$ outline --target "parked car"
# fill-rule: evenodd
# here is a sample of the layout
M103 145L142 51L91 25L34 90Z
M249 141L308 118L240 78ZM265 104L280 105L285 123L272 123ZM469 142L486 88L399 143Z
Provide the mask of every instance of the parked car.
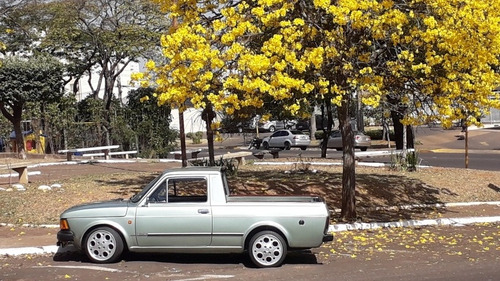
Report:
M275 132L276 130L285 129L291 129L295 126L296 122L295 120L268 120L266 121L260 121L259 124L259 129L260 131L264 131Z
M259 267L275 267L281 265L285 259L288 250L319 247L322 243L333 240L333 235L328 233L329 221L329 211L322 198L315 196L232 196L225 175L221 168L207 167L190 167L169 170L165 171L129 200L118 200L75 206L63 212L60 217L60 230L57 234L58 245L63 247L70 243L83 251L93 263L109 263L118 261L124 251L137 252L192 253L240 253L246 251L254 264Z
M359 131L354 131L354 147L359 149L362 151L366 151L371 145L371 137ZM328 148L333 148L337 150L341 150L343 149L343 145L342 138L340 130L336 130L331 132L331 134L328 140L327 147Z
M271 136L267 137L262 140L262 146L264 149L275 148L280 148L288 150L292 147L298 147L305 151L310 144L310 137L301 131L297 130L279 130L274 132Z
M238 132L251 131L255 131L257 125L260 131L265 132L263 131L274 132L280 129L291 129L295 126L296 122L295 120L283 120L285 121L277 120L260 120L260 116L258 115L246 121L239 122L236 126Z

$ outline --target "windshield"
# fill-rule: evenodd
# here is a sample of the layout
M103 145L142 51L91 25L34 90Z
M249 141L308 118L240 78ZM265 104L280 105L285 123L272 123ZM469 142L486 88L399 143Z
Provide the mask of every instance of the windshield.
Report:
M146 194L147 194L150 189L162 176L162 174L161 174L158 176L153 180L142 190L138 193L131 197L130 200L131 202L136 203L141 200L144 196Z

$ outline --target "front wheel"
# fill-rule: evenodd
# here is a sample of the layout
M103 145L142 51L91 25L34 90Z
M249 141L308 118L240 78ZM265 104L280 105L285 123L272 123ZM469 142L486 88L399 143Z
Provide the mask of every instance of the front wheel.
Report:
M262 145L265 150L268 150L269 148L269 143L267 142L263 142Z
M118 232L113 229L109 227L98 227L90 232L86 237L84 245L84 250L89 259L93 262L98 263L109 263L116 262L120 257L122 253L124 248L124 244L122 239Z
M284 150L290 150L291 148L291 144L289 142L285 142L284 145Z
M270 126L269 128L269 132L274 132L275 131L275 127L274 126Z
M251 238L248 251L249 251L249 255L253 263L258 267L264 268L265 267L276 267L280 266L283 262L286 256L287 252L287 246L282 236L277 233L273 231L261 231L256 234Z

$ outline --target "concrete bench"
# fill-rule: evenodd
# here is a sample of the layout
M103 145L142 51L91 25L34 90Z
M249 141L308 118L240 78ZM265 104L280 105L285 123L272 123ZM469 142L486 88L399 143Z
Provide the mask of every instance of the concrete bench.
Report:
M0 165L0 170L12 170L18 173L19 177L19 183L27 184L28 182L28 164L26 163L14 163L12 164Z
M111 157L112 156L124 155L125 157L125 159L129 159L129 155L139 153L135 150L133 151L120 151L110 152L107 154ZM82 154L82 157L91 157L91 159L94 159L94 157L104 157L105 155L105 153L101 152L99 153L86 153Z
M243 151L241 152L235 152L233 153L229 152L225 154L219 155L214 156L214 157L216 161L220 159L235 159L238 163L238 165L244 165L245 163L245 157L252 155L252 153L248 151ZM201 158L195 159L191 159L189 160L198 161L208 161L209 158L208 157L205 157Z
M71 161L72 159L72 155L75 153L83 152L100 151L104 154L105 159L109 159L109 154L111 149L115 149L119 148L119 145L111 145L109 146L100 146L96 147L80 148L71 149L63 150L59 150L58 153L66 153L67 157L67 161Z
M274 159L279 158L279 151L280 153L281 149L271 149L269 150L265 150L254 152L253 155L254 156L259 159L263 159L265 154L268 153L272 155Z
M203 150L201 149L189 149L191 150L186 150L186 157L189 158L197 158L199 153ZM171 151L173 152L169 152L169 154L174 155L174 158L177 159L181 159L182 157L182 151Z

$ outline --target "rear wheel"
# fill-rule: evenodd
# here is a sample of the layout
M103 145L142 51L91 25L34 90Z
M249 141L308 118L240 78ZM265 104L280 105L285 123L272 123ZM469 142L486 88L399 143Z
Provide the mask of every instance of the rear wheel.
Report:
M300 147L301 150L306 150L308 148L305 146Z
M287 252L287 246L282 236L277 233L273 231L261 231L256 234L251 238L248 251L251 259L254 264L258 267L275 267L280 266L283 262L286 256Z
M366 147L361 147L360 150L363 151L367 151L368 148Z
M274 132L275 131L275 127L274 126L270 126L269 129L270 132Z
M118 232L113 229L109 227L98 227L90 232L86 237L84 245L84 250L89 259L93 262L98 263L109 263L116 262L120 257L123 251L124 247L124 243L121 237Z

